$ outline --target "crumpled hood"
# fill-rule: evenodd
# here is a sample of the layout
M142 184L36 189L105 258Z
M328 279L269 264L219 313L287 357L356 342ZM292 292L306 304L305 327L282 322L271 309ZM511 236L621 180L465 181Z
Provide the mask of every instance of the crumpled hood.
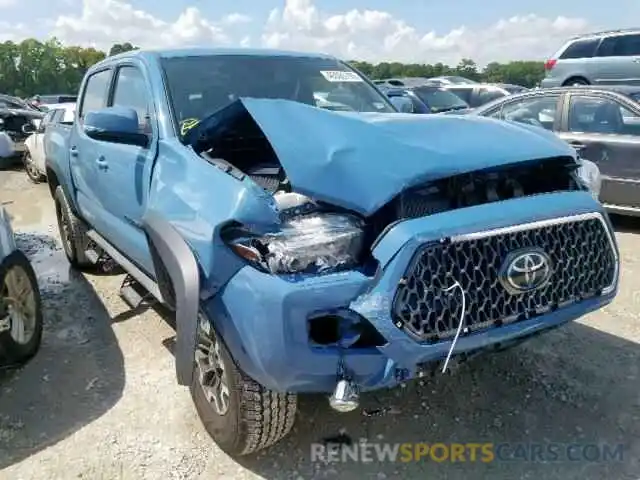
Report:
M575 150L552 133L540 128L474 116L334 112L287 100L243 98L203 121L185 136L185 142L193 146L204 137L223 135L227 125L248 112L270 143L296 192L367 215L373 213L405 189L425 182L476 170L537 159L561 156L575 156Z

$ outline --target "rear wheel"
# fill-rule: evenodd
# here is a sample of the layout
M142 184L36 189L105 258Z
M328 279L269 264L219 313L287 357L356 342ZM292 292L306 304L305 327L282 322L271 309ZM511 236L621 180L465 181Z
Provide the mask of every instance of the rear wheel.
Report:
M54 199L59 231L63 248L68 259L72 266L79 269L85 269L93 266L93 264L87 257L85 253L88 248L89 243L89 239L87 235L88 229L85 223L75 215L70 206L62 187L58 186L54 193Z
M43 175L39 172L35 163L28 149L23 156L23 160L25 171L29 179L34 183L39 183L43 181Z
M567 80L563 85L564 86L580 86L589 85L589 83L585 78L579 77L575 77Z
M244 374L236 365L221 339L215 332L206 316L200 313L198 325L198 342L195 355L194 372L191 388L192 397L199 415L207 431L222 450L232 456L246 455L273 445L289 433L293 425L297 406L297 397L293 394L279 393L268 390Z
M0 356L2 363L15 364L23 363L32 357L38 350L41 342L43 319L40 294L35 273L27 257L20 251L14 251L0 264Z

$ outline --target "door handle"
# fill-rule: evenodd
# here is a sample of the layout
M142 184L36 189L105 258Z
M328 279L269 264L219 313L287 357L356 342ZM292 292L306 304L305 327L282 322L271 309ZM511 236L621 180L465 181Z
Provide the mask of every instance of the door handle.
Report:
M78 155L78 151L77 147L73 146L70 149L70 155L73 157L77 157Z
M97 164L99 169L102 170L107 170L108 168L108 163L105 158L104 156L100 156L96 161L96 165Z

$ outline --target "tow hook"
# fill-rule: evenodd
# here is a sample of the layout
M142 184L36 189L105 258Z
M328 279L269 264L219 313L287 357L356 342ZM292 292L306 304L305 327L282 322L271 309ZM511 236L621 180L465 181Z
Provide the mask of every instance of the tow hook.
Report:
M329 399L330 407L341 413L347 413L353 411L359 407L359 390L357 384L350 379L344 366L342 355L340 357L337 374L338 380L333 392Z

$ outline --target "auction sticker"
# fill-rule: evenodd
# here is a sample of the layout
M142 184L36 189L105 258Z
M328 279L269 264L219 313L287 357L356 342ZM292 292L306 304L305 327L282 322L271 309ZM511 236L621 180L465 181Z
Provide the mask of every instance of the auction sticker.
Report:
M362 78L357 75L356 73L348 71L320 71L324 78L330 82L363 82Z

